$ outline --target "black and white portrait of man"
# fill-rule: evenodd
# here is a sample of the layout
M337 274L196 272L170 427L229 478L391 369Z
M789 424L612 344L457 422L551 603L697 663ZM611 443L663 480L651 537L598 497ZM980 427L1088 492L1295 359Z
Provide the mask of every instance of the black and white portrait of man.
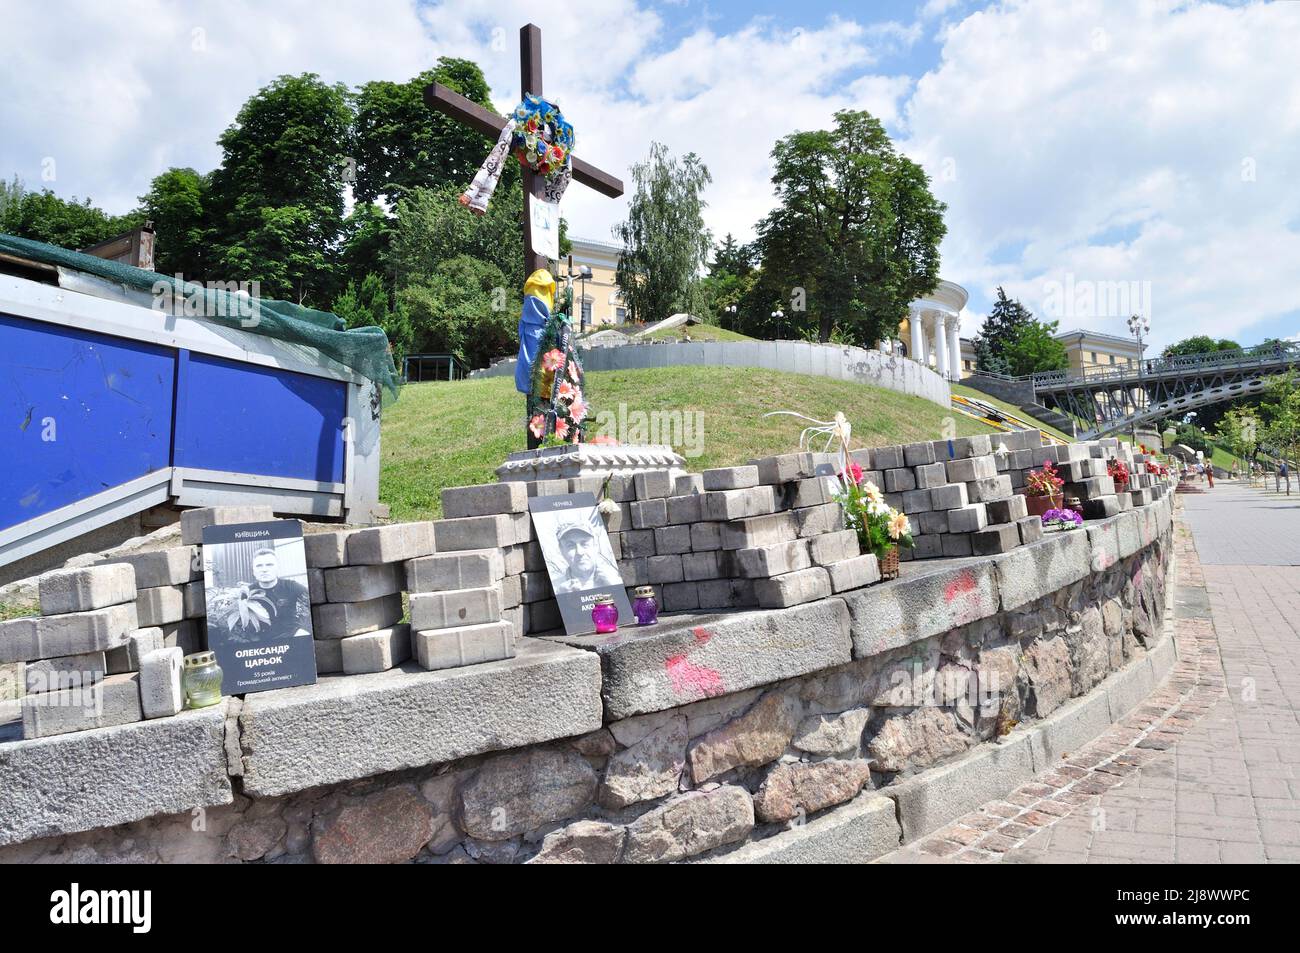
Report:
M614 599L624 622L632 618L622 577L604 522L599 513L592 492L530 498L529 507L537 541L542 551L550 581L568 634L580 634L594 630L589 613L597 595L611 595Z

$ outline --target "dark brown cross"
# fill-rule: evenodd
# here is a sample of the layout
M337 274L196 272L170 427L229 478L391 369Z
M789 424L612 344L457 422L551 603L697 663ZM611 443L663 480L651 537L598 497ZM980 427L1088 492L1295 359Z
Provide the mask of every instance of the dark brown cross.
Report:
M479 131L495 142L507 120L438 83L432 83L424 90L424 99L430 107ZM541 41L541 30L536 25L528 24L520 29L521 97L530 93L539 97L543 96ZM624 193L621 180L575 157L571 159L573 179L609 197L618 197ZM530 212L526 206L524 223L525 275L550 267L547 258L534 250L531 237ZM525 193L541 201L544 194L544 179L525 166L523 182Z

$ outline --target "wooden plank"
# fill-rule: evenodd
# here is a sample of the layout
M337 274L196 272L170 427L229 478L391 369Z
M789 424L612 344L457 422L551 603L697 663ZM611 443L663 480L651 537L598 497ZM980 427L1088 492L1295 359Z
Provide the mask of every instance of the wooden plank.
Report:
M530 93L539 97L543 97L543 88L540 28L530 23L520 29L521 98ZM524 248L525 260L525 275L549 268L549 259L533 248L530 205L534 201L544 201L544 178L525 167L523 171L523 187L525 194Z

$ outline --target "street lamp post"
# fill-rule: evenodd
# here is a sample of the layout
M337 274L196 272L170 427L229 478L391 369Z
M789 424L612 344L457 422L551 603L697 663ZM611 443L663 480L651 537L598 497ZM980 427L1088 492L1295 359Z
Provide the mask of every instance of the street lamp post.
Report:
M1140 389L1142 396L1143 407L1147 406L1149 402L1145 388L1145 366L1143 337L1150 332L1150 323L1149 319L1137 314L1132 314L1127 321L1129 332L1135 337L1138 348L1138 358ZM1133 444L1138 445L1137 430L1137 424L1135 419L1132 429Z
M776 320L777 334L777 338L779 341L781 330L781 322L784 317L783 310L777 309L771 313L771 317Z
M722 309L724 314L730 316L723 322L725 327L727 323L731 324L730 330L737 330L736 324L738 309L736 304L731 304L726 306Z

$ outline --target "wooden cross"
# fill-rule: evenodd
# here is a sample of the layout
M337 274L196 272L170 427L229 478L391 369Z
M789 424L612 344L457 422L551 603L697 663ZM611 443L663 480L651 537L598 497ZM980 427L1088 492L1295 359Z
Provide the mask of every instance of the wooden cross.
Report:
M432 83L424 89L424 101L432 108L482 133L495 142L507 120L438 83ZM530 93L539 97L543 96L541 45L541 30L536 25L528 24L520 29L521 97ZM524 166L525 215L524 221L525 276L537 270L550 268L548 259L533 248L530 224L532 214L527 202L544 199L544 179ZM623 194L623 183L617 178L573 156L571 160L573 179L609 197L617 197Z

